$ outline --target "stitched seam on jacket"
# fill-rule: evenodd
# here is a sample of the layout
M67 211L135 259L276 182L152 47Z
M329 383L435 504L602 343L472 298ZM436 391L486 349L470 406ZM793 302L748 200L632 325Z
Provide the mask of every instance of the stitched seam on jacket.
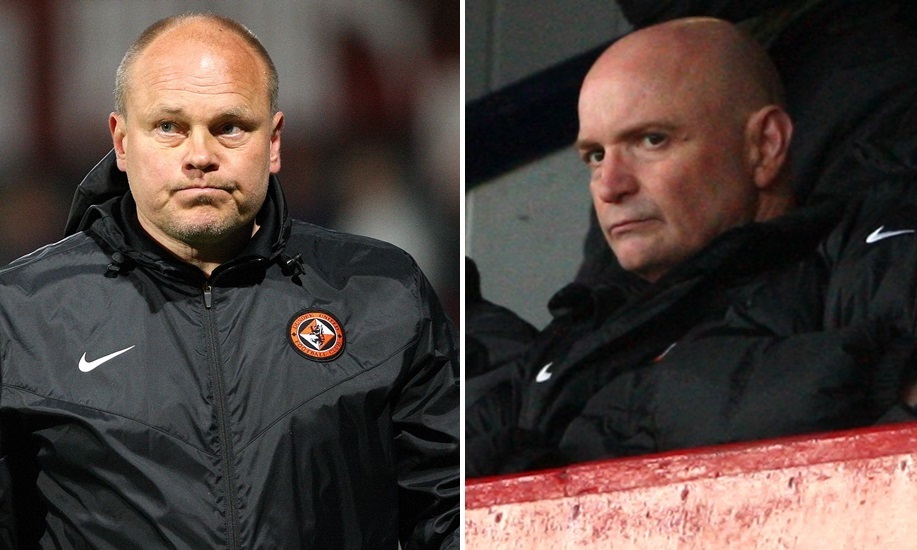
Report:
M140 424L178 441L214 459L217 455L195 445L184 438L161 428L138 419L101 408L77 403L41 394L21 386L10 384L4 384L2 387L17 390L21 392L30 394L43 399L48 399L56 402L65 403L73 406L96 411L127 420Z
M338 382L285 411L259 431L252 436L251 440L238 448L237 454L243 451L253 444L278 423L289 416L295 411L312 401L343 384L363 375L368 373L380 365L385 363L390 359L419 341L420 337L418 334L413 339L384 359L378 363Z

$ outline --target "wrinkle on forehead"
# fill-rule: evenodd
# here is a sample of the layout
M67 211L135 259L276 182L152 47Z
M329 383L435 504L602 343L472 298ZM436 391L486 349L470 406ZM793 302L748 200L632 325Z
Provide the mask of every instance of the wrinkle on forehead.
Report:
M132 102L141 112L183 115L187 104L182 96L205 95L220 103L211 106L220 105L222 111L247 116L254 116L253 109L257 109L260 101L267 110L269 102L258 82L253 80L246 84L240 84L240 78L234 78L232 72L218 71L209 75L202 75L181 70L171 70L160 67L147 74L137 74L137 82L142 85L134 92ZM176 95L163 96L164 92Z
M142 94L145 88L169 89L210 94L238 94L249 100L257 100L245 92L265 93L264 101L269 104L267 67L247 43L239 37L208 21L190 21L167 31L153 41L133 64L129 86L138 88L130 91Z

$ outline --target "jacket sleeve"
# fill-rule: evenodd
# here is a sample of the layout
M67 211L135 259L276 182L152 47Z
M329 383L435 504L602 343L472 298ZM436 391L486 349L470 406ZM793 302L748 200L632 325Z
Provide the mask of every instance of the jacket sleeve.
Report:
M12 478L7 453L10 435L9 430L4 430L4 423L0 416L0 548L17 548L15 510L13 496ZM0 369L0 394L2 394L2 386L3 382L2 371Z
M649 397L662 449L726 442L758 439L857 427L871 424L896 404L898 384L913 355L914 338L895 333L879 323L865 322L846 327L782 337L733 334L699 339L673 350L671 362L664 361L659 381ZM676 404L672 402L673 395L692 396ZM703 361L704 356L715 360Z
M872 423L917 419L907 414L912 408L902 406L901 397L917 377L917 232L917 188L909 181L900 182L885 175L861 201L853 201L847 213L821 246L817 257L806 262L798 272L783 273L761 289L755 299L735 307L720 328L694 333L694 359L701 365L677 372L674 362L666 367L672 387L659 386L657 400L672 392L693 373L708 368L708 377L718 370L732 402L722 404L731 424L723 429L735 439L844 428ZM776 431L768 434L766 427L744 431L766 417L766 411L773 411L770 423ZM691 351L691 346L683 346L672 359Z
M0 460L0 548L16 548L15 529L15 520L11 489L11 477L5 457Z
M574 461L855 427L878 422L907 419L908 409L902 408L898 398L907 381L917 379L915 312L917 297L917 234L912 232L917 192L881 191L874 199L854 207L823 244L818 254L764 278L720 320L694 329L658 362L621 377L592 398L562 444Z
M622 456L859 427L873 423L896 404L897 384L914 355L914 337L894 333L873 322L841 328L783 336L735 329L720 324L678 343L662 360L648 368L627 373L595 395L567 431L562 445L570 461L578 462L613 456Z
M515 371L514 365L510 364L465 381L465 417L464 421L465 437L465 474L468 479L499 474L506 459L514 444L513 429L515 422L512 376Z
M822 245L816 258L811 259L795 272L784 272L762 287L752 300L736 306L719 326L694 332L691 341L677 347L661 366L660 381L651 394L658 424L654 429L678 434L674 426L692 416L665 402L681 392L691 392L697 402L708 404L696 411L719 409L718 419L695 420L693 432L714 430L727 440L768 437L908 419L910 408L901 406L900 396L917 376L917 231L917 190L912 183L899 184L887 178L872 188L862 201L853 202L845 216ZM661 436L663 446L687 444L691 441L670 441ZM709 444L712 433L697 435L696 440Z
M421 311L412 357L394 407L395 441L397 458L400 510L400 534L402 549L459 549L460 493L461 487L459 434L460 416L457 339L454 327L444 313L434 292L424 276L418 274Z
M700 381L729 388L729 402L722 402L720 430L732 439L769 436L915 419L911 406L900 401L917 379L917 231L917 190L912 182L897 182L887 176L860 201L853 202L846 215L821 246L818 259L811 262L806 272L823 272L825 276L808 279L783 275L777 284L766 285L757 299L736 308L720 327L697 334L691 345L677 348L653 397L660 412L665 410L662 402L686 383L697 388ZM822 295L823 304L806 300L806 295ZM674 413L660 422L679 422ZM755 425L769 417L770 428ZM804 309L811 309L817 315L801 314Z
M917 339L917 231L917 187L912 182L917 173L913 167L901 168L904 182L888 175L880 176L883 181L873 186L859 206L855 208L833 233L824 246L824 254L831 266L832 274L826 294L825 323L830 326L849 326L867 321L884 325L888 331ZM896 393L901 396L914 395L914 382L917 378L917 361L912 357L903 358L904 370L893 382L897 384ZM910 411L916 403L912 402L903 408L893 407L889 412L893 413L882 421L917 419Z

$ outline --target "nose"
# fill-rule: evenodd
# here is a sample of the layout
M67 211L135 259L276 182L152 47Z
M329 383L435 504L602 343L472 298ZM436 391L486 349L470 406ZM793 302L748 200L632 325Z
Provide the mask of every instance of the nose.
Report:
M213 171L218 168L218 156L216 150L219 145L215 137L208 132L204 131L198 131L192 133L186 142L188 146L183 164L183 169L191 175L195 173L205 173Z
M604 203L618 203L622 201L628 196L635 193L639 187L638 181L631 165L621 152L610 148L605 151L603 159L593 170L590 185L594 199Z

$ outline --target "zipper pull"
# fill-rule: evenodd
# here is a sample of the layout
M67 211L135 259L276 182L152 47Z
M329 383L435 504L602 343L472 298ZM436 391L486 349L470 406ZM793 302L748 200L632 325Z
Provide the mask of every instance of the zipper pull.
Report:
M205 283L202 290L203 292L203 296L204 304L206 309L210 309L212 305L212 299L211 286L209 283Z

